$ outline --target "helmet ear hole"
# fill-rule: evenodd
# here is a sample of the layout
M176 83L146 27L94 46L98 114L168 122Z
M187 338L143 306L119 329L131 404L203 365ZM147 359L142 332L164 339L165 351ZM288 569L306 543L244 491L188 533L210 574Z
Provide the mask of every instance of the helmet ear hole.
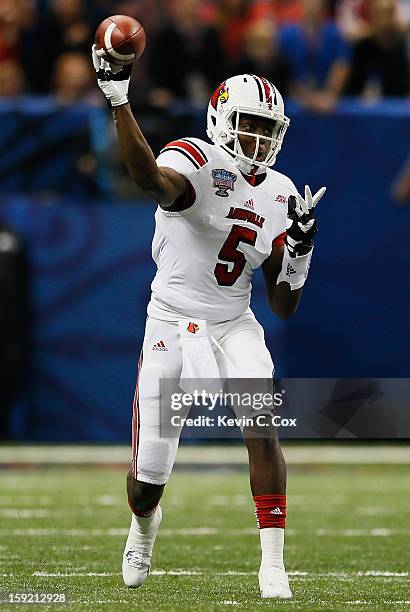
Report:
M212 124L213 122L214 128L216 125L216 119L213 115L211 118Z

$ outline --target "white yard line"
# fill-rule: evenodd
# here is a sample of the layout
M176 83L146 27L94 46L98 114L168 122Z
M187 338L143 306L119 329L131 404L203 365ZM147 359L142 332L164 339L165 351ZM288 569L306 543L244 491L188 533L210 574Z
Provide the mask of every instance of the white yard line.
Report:
M105 495L101 495L96 497L94 501L97 505L106 506L122 506L124 502L124 500L123 496Z
M359 576L383 576L388 577L392 576L401 577L407 577L409 574L409 572L393 572L374 570L367 570L369 571L361 572L357 572L358 577Z
M383 604L396 605L408 605L410 604L410 600L382 600L377 602L377 605ZM348 605L370 605L374 606L375 605L375 601L360 600L356 600L352 601L349 601L345 602L347 606Z
M40 495L36 496L32 495L9 495L7 496L0 496L0 506L6 506L27 505L37 505L46 506L50 505L54 502L50 496Z
M298 444L294 443L287 445L286 440L283 444L284 454L289 465L298 464L410 464L410 454L407 446L390 444L367 445L358 443L350 444L340 441L331 445L318 443ZM33 464L105 464L130 465L130 450L129 446L73 445L5 445L0 448L0 464L16 465ZM181 446L178 452L176 466L193 465L245 465L247 461L247 454L243 445L211 446L202 446Z
M327 578L331 577L338 578L343 578L353 580L358 577L376 577L399 578L408 577L409 572L396 572L373 570L362 572L318 572L296 571L289 571L288 575L296 579L311 578ZM246 572L242 571L204 572L197 570L187 570L183 569L167 570L153 570L152 575L161 576L165 575L172 576L204 576L208 575L227 576L257 576L257 571L250 571ZM106 577L121 576L120 572L56 572L37 571L32 573L32 577ZM6 577L12 574L5 574Z
M54 512L50 510L40 509L34 508L36 509L20 509L6 508L2 508L0 511L0 517L13 518L20 519L43 518L48 517L51 515L55 516Z
M398 530L386 528L375 528L371 529L350 529L338 530L318 529L315 531L315 535L320 536L326 536L357 537L363 536L368 537L368 536L375 537L387 537L392 535L405 534L410 533L410 530Z
M356 514L367 516L386 515L396 514L398 509L393 507L371 506L365 507L357 507L355 510ZM406 509L403 509L403 512L406 512Z
M96 604L102 605L109 604L111 605L126 604L130 607L130 600L123 600L119 599L111 600L112 599L103 600L99 599L91 601L82 599L70 599L69 603L70 605L75 604L80 604L85 607L92 607L94 608Z
M14 509L25 506L55 506L55 500L48 496L40 495L37 497L33 495L29 496L0 496L0 515L10 507ZM124 497L119 495L101 495L99 496L78 496L73 504L66 504L65 508L74 509L78 509L79 506L95 507L96 506L113 506L124 507ZM203 501L205 506L238 507L249 506L253 505L251 499L247 494L237 494L235 495L214 495ZM316 495L307 496L289 495L288 498L292 506L303 506L306 511L317 512L317 509L322 508L324 505L316 501ZM362 515L393 514L397 513L397 509L390 507L384 507L370 506L368 507L356 507L355 512ZM326 506L341 506L346 504L346 497L339 495L330 495L326 497ZM184 503L180 497L172 496L167 501L168 505L173 506L180 506Z
M39 571L37 572L33 572L32 575L34 577L109 577L119 575L119 573L99 572L54 572L52 573Z
M0 530L0 536L18 536L51 537L59 536L64 537L123 537L128 535L129 528L90 529L49 528L16 528L14 529ZM197 537L213 535L230 536L254 536L258 534L257 528L229 529L210 527L200 527L198 528L164 528L158 532L158 537L191 536ZM410 535L410 529L400 529L374 528L372 529L349 529L339 530L317 529L311 534L321 537L373 537L406 536ZM288 536L300 535L302 533L306 535L306 531L291 529L287 529L286 532Z
M101 605L108 604L130 604L130 600L115 599L115 600L110 599L104 600L98 599L91 602L83 599L70 599L70 604L80 604L85 607L94 606L97 604ZM384 600L376 603L377 605L382 604L405 605L409 605L410 601L404 600L395 601L393 600ZM345 602L346 604L355 605L368 605L374 606L376 605L374 601L366 601L358 600L351 602ZM223 600L225 601L218 602L217 605L243 605L243 602L238 602L234 600ZM265 602L262 600L257 602L253 602L257 605L261 605ZM322 600L321 605L328 605L328 602Z

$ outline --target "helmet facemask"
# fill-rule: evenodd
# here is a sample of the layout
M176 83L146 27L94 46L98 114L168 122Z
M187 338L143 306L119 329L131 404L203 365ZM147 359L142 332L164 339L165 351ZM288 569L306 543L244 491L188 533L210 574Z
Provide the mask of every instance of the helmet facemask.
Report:
M229 131L230 139L226 146L235 158L244 162L252 167L257 166L264 168L272 166L281 147L288 124L280 118L273 118L269 116L266 117L272 125L272 131L270 136L266 135L262 135L255 132L240 130L240 119L244 116L257 119L264 116L260 114L256 115L249 111L238 108L238 110L233 109L230 117L227 117L227 124L232 127ZM240 141L240 136L254 139L255 144L252 156L246 155L242 148ZM265 157L260 160L257 159L261 141L269 143Z

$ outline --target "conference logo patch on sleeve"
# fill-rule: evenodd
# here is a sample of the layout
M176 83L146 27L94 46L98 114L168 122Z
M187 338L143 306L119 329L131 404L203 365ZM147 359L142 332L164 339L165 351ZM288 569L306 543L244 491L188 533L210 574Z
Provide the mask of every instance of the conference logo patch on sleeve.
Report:
M228 189L234 191L234 184L237 179L237 175L231 172L224 169L212 169L213 186L217 188L215 195L223 197L229 197Z

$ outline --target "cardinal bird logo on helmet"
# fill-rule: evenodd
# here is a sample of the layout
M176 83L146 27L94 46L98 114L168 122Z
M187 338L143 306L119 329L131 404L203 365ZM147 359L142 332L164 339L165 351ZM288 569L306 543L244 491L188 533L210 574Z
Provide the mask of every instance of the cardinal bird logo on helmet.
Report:
M218 103L223 104L224 104L228 101L229 97L229 89L226 84L225 80L215 91L211 99L211 103L215 110L217 109Z

